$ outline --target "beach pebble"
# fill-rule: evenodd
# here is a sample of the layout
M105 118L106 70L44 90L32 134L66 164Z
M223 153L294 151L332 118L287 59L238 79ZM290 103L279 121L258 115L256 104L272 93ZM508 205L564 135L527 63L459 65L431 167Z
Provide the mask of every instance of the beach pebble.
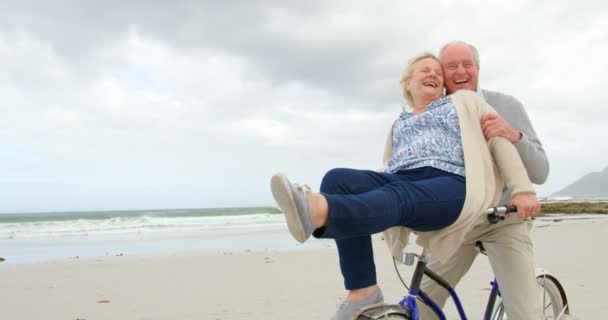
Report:
M108 300L101 300L97 301L97 303L110 303L110 301Z

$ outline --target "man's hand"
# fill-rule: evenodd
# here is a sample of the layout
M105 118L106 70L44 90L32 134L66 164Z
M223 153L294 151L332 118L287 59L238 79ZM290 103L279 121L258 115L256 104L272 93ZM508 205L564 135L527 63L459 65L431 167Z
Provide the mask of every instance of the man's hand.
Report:
M522 136L520 132L515 129L501 116L497 114L493 113L485 114L481 119L481 125L485 139L488 140L494 137L499 136L505 138L514 144L520 140Z
M517 193L512 198L511 204L517 206L517 214L520 219L526 219L539 213L541 209L541 205L535 194L531 193Z

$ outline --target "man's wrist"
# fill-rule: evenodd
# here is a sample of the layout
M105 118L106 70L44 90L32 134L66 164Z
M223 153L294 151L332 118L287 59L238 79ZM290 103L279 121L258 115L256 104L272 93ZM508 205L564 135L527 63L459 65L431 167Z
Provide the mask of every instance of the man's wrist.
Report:
M518 143L523 138L523 134L519 131L515 131L514 135L513 136L513 140L511 142L514 144Z

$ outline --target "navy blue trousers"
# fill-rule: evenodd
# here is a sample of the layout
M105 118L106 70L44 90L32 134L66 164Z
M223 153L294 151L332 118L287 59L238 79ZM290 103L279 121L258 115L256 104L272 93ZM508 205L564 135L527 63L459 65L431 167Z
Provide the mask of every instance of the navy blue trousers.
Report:
M363 288L376 284L376 276L372 245L371 235L395 226L402 226L419 231L439 230L448 226L456 221L462 209L466 195L465 178L461 176L430 167L416 168L391 174L372 171L339 168L330 170L323 178L320 191L326 197L328 204L328 222L325 226L314 231L313 235L318 238L332 238L336 240L344 283L347 290Z

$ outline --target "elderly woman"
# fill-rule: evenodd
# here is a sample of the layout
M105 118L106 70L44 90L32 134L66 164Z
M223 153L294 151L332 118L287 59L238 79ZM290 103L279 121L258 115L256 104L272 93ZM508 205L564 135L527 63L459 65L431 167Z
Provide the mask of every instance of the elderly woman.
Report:
M412 111L402 113L392 126L384 152L384 172L347 169L332 169L323 177L319 194L312 192L304 185L293 184L282 174L275 174L271 180L271 188L275 200L285 215L289 230L297 241L304 242L312 235L318 238L332 238L336 240L345 287L350 291L332 319L350 319L363 309L383 303L383 296L377 285L371 238L372 234L387 230L385 237L394 257L400 257L411 229L418 233L417 242L430 249L431 253L441 261L447 260L463 240L465 233L482 221L481 212L498 203L504 182L512 194L512 203L518 207L518 216L524 218L540 212L540 205L519 156L511 143L499 137L485 141L479 121L483 115L495 111L472 92L463 90L444 97L442 68L436 57L428 52L412 57L402 74L401 81L404 96Z

